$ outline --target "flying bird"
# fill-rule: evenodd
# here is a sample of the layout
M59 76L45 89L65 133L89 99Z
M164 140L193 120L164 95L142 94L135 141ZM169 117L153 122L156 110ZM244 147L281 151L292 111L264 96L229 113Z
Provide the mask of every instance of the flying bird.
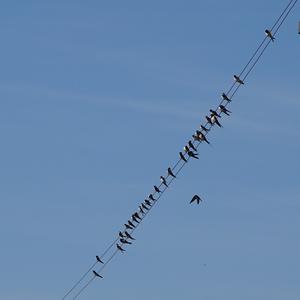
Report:
M208 132L210 130L206 128L206 127L202 125L200 126L201 128L204 132Z
M174 178L176 178L176 177L173 173L170 167L168 169L168 174Z
M187 162L187 160L184 156L182 152L179 152L180 158L185 162Z
M122 244L127 244L131 245L133 243L131 242L130 242L125 239L121 238L120 241Z
M154 188L157 193L161 193L160 189L155 185L154 184Z
M230 116L231 111L226 108L225 106L221 105L219 107L220 111L224 113L229 116Z
M125 250L117 243L116 245L118 250L122 251L120 252L125 252Z
M125 233L126 237L132 240L135 240L135 238L133 238L127 231L123 232Z
M211 120L213 124L217 124L219 127L223 127L222 126L218 120L216 116L212 116Z
M104 277L99 274L94 270L93 269L93 274L97 277L102 278Z
M199 155L193 152L194 151L189 151L188 153L189 157L196 158L194 159L199 159L198 156Z
M225 101L231 102L231 99L229 98L228 97L225 93L222 93L222 96L223 100L227 100Z
M272 41L273 43L275 39L275 38L270 30L266 29L265 32L266 36L270 38Z
M211 116L214 116L221 117L217 112L211 109L210 108Z
M160 180L162 183L163 184L167 187L168 187L168 185L165 178L162 176L160 176Z
M235 75L233 76L235 81L240 84L244 84L243 80L240 79L239 76Z
M193 144L191 140L188 142L188 144L190 147L191 148L195 151L197 151L197 150Z
M97 261L103 264L104 264L104 263L97 254L96 259Z
M198 202L196 203L199 204L201 200L202 203L202 199L197 195L194 195L190 202L190 204L194 202L194 201Z

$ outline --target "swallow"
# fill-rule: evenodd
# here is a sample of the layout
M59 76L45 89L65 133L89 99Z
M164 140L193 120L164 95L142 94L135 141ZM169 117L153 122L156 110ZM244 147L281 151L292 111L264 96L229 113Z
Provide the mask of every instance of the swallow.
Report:
M222 99L227 101L230 102L231 102L231 98L230 100L227 95L224 93L222 93Z
M275 39L271 31L267 29L265 31L266 36L270 38L272 41L273 43Z
M174 178L176 178L176 177L173 173L170 167L168 169L168 174Z
M192 135L192 136L195 141L199 141L200 142L201 141L199 137L199 135L195 134Z
M126 237L132 240L135 240L135 238L133 238L127 231L123 232L125 233Z
M121 251L121 252L125 252L125 250L117 243L116 245L117 249Z
M145 213L142 206L140 204L139 208L140 212L144 215Z
M147 199L145 199L145 203L149 206L151 206L151 202Z
M189 157L196 158L194 159L199 159L198 156L199 155L193 152L194 151L189 151L188 153Z
M148 211L149 209L143 202L141 206L143 206L141 207Z
M212 122L210 117L206 116L206 119L209 124L212 125Z
M206 128L206 127L202 125L200 126L201 128L204 132L208 132L210 130Z
M188 144L190 147L191 148L195 151L197 152L197 150L193 144L192 141L189 141Z
M184 162L188 162L187 161L182 152L179 152L180 157Z
M208 144L209 144L211 143L207 140L206 136L202 133L203 132L197 131L197 134L200 141L204 141Z
M156 200L153 196L152 194L149 194L148 198L153 201L157 201Z
M231 111L228 110L225 106L221 105L219 107L220 111L224 113L229 116L230 116Z
M143 219L139 216L138 212L136 212L132 215L134 216L138 219L141 220Z
M139 222L135 215L132 215L132 220L137 223L139 223Z
M124 224L126 229L131 229L129 230L133 229L133 227L127 224Z
M240 79L239 76L235 75L233 76L235 81L240 84L244 84L243 80Z
M221 117L217 112L211 109L210 108L211 116Z
M128 245L133 244L125 239L121 238L120 241L122 244L130 244Z
M162 176L160 176L160 180L162 183L163 184L167 187L168 187L168 185L165 178Z
M93 269L93 274L97 277L102 278L104 277L99 274L94 270Z
M157 193L161 193L160 189L155 185L154 184L154 188Z
M189 151L189 147L186 145L187 146L184 146L183 150L185 150L183 151L187 153Z
M215 123L216 124L220 127L222 127L222 126L218 120L216 116L212 116L212 119L211 117L213 125Z
M135 225L129 220L128 219L128 223L131 227L135 228Z
M96 259L97 261L103 264L104 264L104 263L97 254Z
M121 231L119 231L119 235L118 233L119 237L124 238L125 237Z
M194 202L194 201L198 202L196 203L199 204L201 200L202 203L202 199L197 195L194 195L190 202L190 204Z

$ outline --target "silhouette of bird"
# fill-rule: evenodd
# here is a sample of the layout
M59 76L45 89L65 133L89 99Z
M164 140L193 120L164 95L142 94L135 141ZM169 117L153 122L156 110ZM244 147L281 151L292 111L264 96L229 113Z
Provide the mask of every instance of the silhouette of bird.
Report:
M197 151L197 150L193 144L191 140L188 142L189 147L195 151Z
M123 232L125 233L126 237L132 240L135 240L135 238L133 238L127 231Z
M139 223L139 222L135 215L132 215L132 220L137 223Z
M225 106L221 105L219 107L220 111L224 113L229 116L230 116L231 111L228 110Z
M122 244L127 244L131 245L133 243L131 242L130 242L125 239L121 238L120 241Z
M216 116L212 116L211 120L213 124L217 124L219 127L223 127L222 126L218 120Z
M160 189L155 185L154 184L154 189L157 193L161 193Z
M124 224L126 229L132 229L135 228L127 224Z
M212 124L212 122L210 117L209 116L205 116L207 121L211 126Z
M139 208L141 213L144 214L145 214L145 213L142 206L140 204Z
M235 75L233 76L235 81L240 84L244 84L243 80L240 79L239 76Z
M164 184L167 188L168 186L168 185L165 178L162 176L160 176L160 179L163 185Z
M196 132L200 141L204 141L209 144L211 143L207 140L206 136L202 133L203 132L198 131Z
M176 178L176 177L173 173L170 167L168 169L168 174L174 178Z
M221 117L217 112L211 109L210 108L211 116L214 116Z
M103 264L104 264L104 263L97 254L96 259L97 261Z
M123 238L124 237L125 237L121 231L119 231L119 237Z
M186 144L183 149L185 153L186 151L186 154L189 150L189 148Z
M231 102L231 98L230 100L227 95L224 93L222 93L222 96L223 100L227 100L225 101Z
M182 152L179 152L180 157L184 162L188 162L187 161Z
M141 207L148 211L149 209L143 202L141 206L143 206Z
M153 196L152 194L149 194L148 198L153 201L157 201L156 200Z
M198 156L199 155L193 152L194 151L189 151L188 154L190 157L197 159L199 159Z
M151 202L147 199L145 199L145 203L149 206L151 206Z
M99 274L94 270L93 269L93 274L97 277L102 278L104 277Z
M136 212L132 215L134 216L138 219L141 220L143 219L139 216L138 212Z
M206 128L206 127L202 125L200 126L201 128L204 132L208 132L210 130Z
M118 250L122 251L120 252L125 252L125 250L117 243L116 245Z
M194 202L194 201L198 202L196 203L199 204L201 200L202 203L202 199L197 195L194 195L190 202L190 204Z
M266 36L270 38L272 41L273 43L275 39L275 38L270 30L266 29L265 32Z
M135 228L135 225L129 220L128 219L128 223L131 227Z

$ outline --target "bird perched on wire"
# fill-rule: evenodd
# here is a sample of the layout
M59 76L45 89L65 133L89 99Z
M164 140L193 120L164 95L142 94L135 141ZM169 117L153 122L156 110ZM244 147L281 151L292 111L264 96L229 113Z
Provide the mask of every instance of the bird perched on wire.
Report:
M124 238L125 237L121 231L119 231L119 235L118 233L119 237Z
M182 152L179 152L180 158L185 162L187 162L187 160L184 156Z
M201 128L204 132L208 132L210 130L206 128L206 127L202 125L200 126Z
M221 116L215 111L211 109L210 108L211 116L215 116L220 118Z
M219 105L219 108L221 112L226 114L226 115L230 116L231 111L226 108L225 106L221 105Z
M127 250L123 249L118 243L116 245L117 249L121 251L121 252L125 252Z
M273 43L275 39L275 38L270 30L266 29L265 32L266 36L270 38L272 41Z
M127 224L124 224L125 228L128 229L133 230L131 229L135 228Z
M197 139L200 141L204 141L208 144L210 144L210 143L207 139L206 137L201 131L197 130L196 133Z
M172 171L170 167L168 169L168 174L174 178L176 178L176 177Z
M156 200L153 196L152 194L149 194L148 198L153 201L157 201Z
M147 206L152 206L151 203L148 199L145 199L145 204L149 205Z
M199 204L201 200L202 203L202 199L197 195L194 195L191 200L190 203L191 205L194 201L198 202L196 203Z
M218 120L216 116L212 116L211 119L212 124L217 124L219 127L223 127L222 126Z
M103 278L103 276L102 276L94 270L93 269L93 273L96 277Z
M135 228L135 225L129 220L128 219L128 223L131 227Z
M155 185L154 184L154 189L157 193L161 193L160 189Z
M124 233L126 237L132 240L135 240L135 238L133 238L126 230Z
M130 242L125 239L121 238L120 241L122 244L127 244L131 245L133 243L131 242Z
M207 116L205 116L205 117L207 121L210 125L214 125L213 124L211 120L211 117Z
M197 150L193 144L191 140L189 140L188 144L190 148L197 152Z
M139 223L139 222L135 215L131 215L133 216L131 217L134 222Z
M224 93L222 93L222 99L227 101L230 102L231 102L231 99Z
M189 148L186 144L183 149L185 153L186 151L186 154L189 150Z
M104 264L104 263L97 254L96 256L96 260L101 263Z
M239 76L235 75L233 76L235 81L240 84L244 84L244 81L239 78Z
M142 208L148 211L149 209L143 202L141 205Z
M167 188L168 186L168 185L165 178L162 176L160 176L160 180L162 184L164 184Z
M198 154L193 152L194 151L188 151L188 153L187 153L189 157L196 158L194 159L199 159Z

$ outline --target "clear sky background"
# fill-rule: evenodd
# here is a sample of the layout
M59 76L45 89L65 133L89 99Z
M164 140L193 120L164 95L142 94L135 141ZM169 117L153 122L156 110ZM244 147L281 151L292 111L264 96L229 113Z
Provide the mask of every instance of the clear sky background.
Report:
M60 300L64 293L114 238L122 225L159 180L160 175L177 160L178 153L204 119L205 114L219 102L221 93L231 85L233 74L240 71L264 35L264 30L272 25L288 1L198 1L188 0L130 1L1 1L0 17L1 57L0 86L0 155L1 204L0 217L0 298L7 300ZM297 33L300 8L299 3L264 56L230 106L232 117L222 117L223 129L215 128L210 137L211 145L200 146L200 160L189 163L174 184L135 233L136 241L123 256L118 255L105 271L103 280L95 281L80 299L143 300L172 299L241 300L280 299L298 300L300 296L300 176L300 129L299 125L300 105L300 37ZM205 199L199 207L187 204L195 192Z

